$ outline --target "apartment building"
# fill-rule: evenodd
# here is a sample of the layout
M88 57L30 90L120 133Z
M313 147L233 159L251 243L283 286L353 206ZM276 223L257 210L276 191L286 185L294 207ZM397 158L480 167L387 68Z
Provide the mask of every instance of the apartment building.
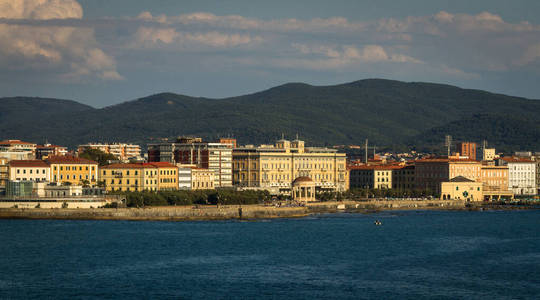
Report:
M441 194L441 182L450 182L450 179L460 176L467 178L470 180L480 182L481 180L481 163L475 160L449 157L451 158L435 158L423 159L415 161L415 179L416 187L420 189L427 189L433 191L437 194Z
M17 180L18 181L48 182L52 181L51 180L50 171L50 167L48 163L42 160L14 160L9 162L9 180L13 181Z
M511 157L503 157L497 160L497 165L508 167L508 188L516 195L537 195L536 174L536 162L527 158L513 156Z
M201 138L181 137L172 143L148 144L148 162L167 162L175 164L187 164L194 165L199 168L213 170L215 175L214 182L214 187L232 187L232 150L233 145L229 140L224 143L216 142L218 143L204 142Z
M392 183L393 175L393 171L400 168L400 166L394 165L365 165L363 166L351 166L349 171L350 175L350 187L353 188L376 189L390 189L393 187Z
M50 166L51 182L61 183L69 183L75 185L82 185L86 180L89 184L93 185L97 184L98 176L98 162L67 155L65 156L50 156L45 160Z
M138 163L136 164L113 164L101 167L100 170L100 181L104 182L106 191L157 191L159 178L158 173L158 169L155 165Z
M233 149L233 182L235 186L246 188L265 189L274 194L282 193L290 194L293 181L299 177L308 177L312 179L318 190L343 192L349 189L349 178L346 166L346 155L334 149L310 147L305 147L303 141L297 139L293 141L281 139L274 145L267 145L244 147Z
M68 154L68 152L67 147L65 147L57 145L47 144L43 144L45 145L37 145L36 148L36 159L45 159L50 156L63 156Z
M457 143L457 150L460 154L462 156L467 156L468 158L472 160L476 160L477 156L476 157L477 153L476 148L477 150L477 144L472 142L459 142L461 143Z

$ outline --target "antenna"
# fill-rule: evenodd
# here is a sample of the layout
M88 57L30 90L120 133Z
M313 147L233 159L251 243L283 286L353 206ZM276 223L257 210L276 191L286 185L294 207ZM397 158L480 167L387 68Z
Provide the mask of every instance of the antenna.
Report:
M446 135L445 138L445 145L447 148L447 155L450 156L451 147L452 141L452 136L450 135Z
M366 139L365 142L365 162L367 166L368 163L368 139Z

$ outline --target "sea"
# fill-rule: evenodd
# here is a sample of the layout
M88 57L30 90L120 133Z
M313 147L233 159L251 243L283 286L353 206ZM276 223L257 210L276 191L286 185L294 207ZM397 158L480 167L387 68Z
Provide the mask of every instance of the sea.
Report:
M0 220L0 299L349 299L540 299L540 210L514 210L510 211L391 211L370 214L348 213L326 214L290 219L179 222L127 221L13 220Z

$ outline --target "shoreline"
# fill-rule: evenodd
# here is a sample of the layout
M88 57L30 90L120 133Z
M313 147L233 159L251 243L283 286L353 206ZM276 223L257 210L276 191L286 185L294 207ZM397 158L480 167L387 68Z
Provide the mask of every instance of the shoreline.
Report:
M282 218L303 218L314 214L343 212L352 213L375 213L383 211L402 210L429 210L462 211L509 210L540 209L540 205L503 205L491 203L469 203L457 200L427 200L419 201L373 200L371 201L352 201L311 203L301 207L279 207L259 205L254 205L198 206L171 206L136 208L57 209L33 208L12 208L0 209L0 219L41 219L64 220L114 220L137 221L207 221L240 220L252 220Z

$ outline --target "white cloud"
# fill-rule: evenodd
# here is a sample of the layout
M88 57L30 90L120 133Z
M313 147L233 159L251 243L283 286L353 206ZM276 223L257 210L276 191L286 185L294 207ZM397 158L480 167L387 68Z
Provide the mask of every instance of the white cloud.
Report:
M135 35L136 45L155 46L160 43L167 44L177 44L182 46L197 45L204 45L219 48L225 48L261 42L263 38L256 36L252 36L248 34L230 33L224 33L215 31L203 32L186 32L178 31L174 28L163 28L142 26L137 31Z
M2 67L9 69L30 69L35 68L43 73L49 72L61 74L57 77L64 79L78 80L83 76L94 76L108 80L115 80L122 79L121 75L117 73L115 59L103 52L96 41L94 32L92 28L42 24L14 24L7 22L0 22L0 54L4 56ZM73 0L0 0L0 18L11 20L44 20L79 19L84 15L80 4Z

